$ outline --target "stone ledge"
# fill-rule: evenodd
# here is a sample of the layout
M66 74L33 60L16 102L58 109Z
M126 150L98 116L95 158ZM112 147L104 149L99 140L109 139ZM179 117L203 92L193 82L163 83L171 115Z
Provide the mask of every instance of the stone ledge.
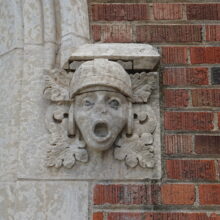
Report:
M102 43L98 44L86 44L76 49L72 54L69 59L69 62L76 61L84 61L99 58L105 58L113 60L115 60L132 61L133 65L133 69L138 70L152 70L157 64L159 62L160 56L156 48L148 44L143 44L123 43Z

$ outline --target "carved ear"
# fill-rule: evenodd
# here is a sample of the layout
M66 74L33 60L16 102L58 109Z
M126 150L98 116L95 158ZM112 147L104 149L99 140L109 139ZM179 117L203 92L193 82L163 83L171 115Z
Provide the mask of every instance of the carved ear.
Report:
M130 135L133 133L133 113L132 104L133 103L129 102L128 111L128 115L127 128L126 132L129 136Z
M68 135L71 136L75 136L76 132L75 133L76 129L74 114L74 103L72 103L69 110L68 121Z

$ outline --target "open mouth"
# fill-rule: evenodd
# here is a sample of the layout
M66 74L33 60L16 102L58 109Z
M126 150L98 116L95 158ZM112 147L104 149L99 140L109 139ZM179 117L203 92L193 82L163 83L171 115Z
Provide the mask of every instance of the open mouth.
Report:
M97 123L96 123L93 129L94 136L96 140L100 142L100 141L104 141L108 139L110 136L110 132L108 126L106 122L99 122Z

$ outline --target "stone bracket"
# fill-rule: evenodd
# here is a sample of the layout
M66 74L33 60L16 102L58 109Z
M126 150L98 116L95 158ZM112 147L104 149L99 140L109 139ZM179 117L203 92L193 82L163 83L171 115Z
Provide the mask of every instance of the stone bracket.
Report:
M50 134L48 142L47 165L50 169L59 168L59 173L66 173L66 170L71 169L70 178L91 179L157 179L161 177L161 158L159 94L159 81L158 72L155 72L160 59L160 56L156 48L147 44L125 44L114 43L110 44L86 44L76 49L68 59L63 69L45 70L45 82L44 97L51 102L45 118L46 123L46 127ZM113 108L118 109L115 105L123 104L124 108L119 108L118 112L114 112L107 101L107 97L114 98ZM106 136L106 141L98 141L102 138L104 140ZM111 138L108 138L108 134L111 134ZM120 173L113 171L120 170ZM105 108L106 114L103 114ZM87 100L85 105L84 100Z

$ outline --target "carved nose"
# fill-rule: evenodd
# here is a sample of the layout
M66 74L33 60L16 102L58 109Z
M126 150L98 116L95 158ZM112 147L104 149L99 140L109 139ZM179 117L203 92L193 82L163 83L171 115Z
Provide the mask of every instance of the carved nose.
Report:
M105 107L104 106L101 110L101 113L106 113L107 111Z
M102 122L98 123L97 123L94 128L94 134L98 137L105 137L107 136L109 132L108 131L108 127L106 123Z
M100 106L99 111L101 114L106 114L107 112L107 110L105 106Z
M99 104L97 104L96 108L97 112L102 113L100 114L104 114L107 113L107 109L105 105L106 104L101 103Z

